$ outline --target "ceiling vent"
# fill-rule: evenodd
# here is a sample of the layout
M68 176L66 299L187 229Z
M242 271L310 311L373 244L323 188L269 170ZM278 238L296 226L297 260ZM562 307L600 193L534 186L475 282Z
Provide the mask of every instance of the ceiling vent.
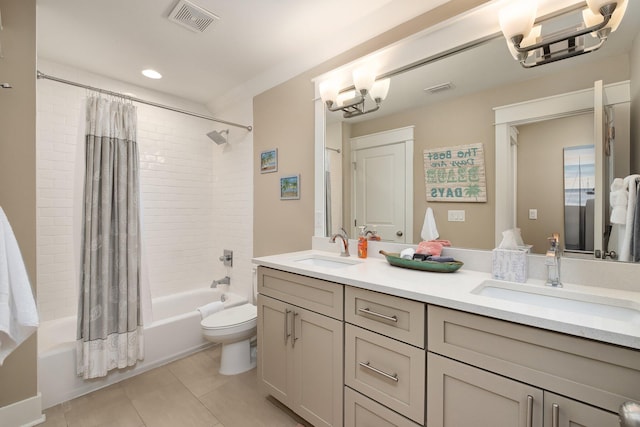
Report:
M453 86L451 82L447 82L439 84L423 89L426 92L433 94L443 91L451 89Z
M219 20L219 17L212 13L186 0L180 0L168 16L169 20L191 30L192 31L201 33L205 31L212 22Z

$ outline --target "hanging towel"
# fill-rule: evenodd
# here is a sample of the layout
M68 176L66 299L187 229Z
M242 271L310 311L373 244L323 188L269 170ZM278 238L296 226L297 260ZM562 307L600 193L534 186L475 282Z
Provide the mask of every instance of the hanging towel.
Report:
M221 301L216 301L197 308L201 315L202 320L210 315L215 313L224 309L224 303Z
M628 201L625 222L623 228L623 239L620 247L619 260L622 261L631 261L631 253L634 237L634 226L633 228L637 203L638 182L640 179L640 175L630 175L623 179L624 185L628 192ZM639 229L636 234L640 231Z
M626 220L627 212L628 195L627 188L625 187L623 179L619 178L615 178L611 186L610 198L611 214L610 219L612 224L625 224Z
M2 365L6 357L37 329L39 322L36 306L24 263L15 237L4 211L0 208L0 366Z
M640 177L636 181L637 186L636 201L636 208L634 214L634 218L632 234L631 239L631 248L630 261L635 262L635 263L640 262Z
M424 241L436 240L439 236L435 221L435 220L432 208L428 207L426 211L423 226L421 233L421 236Z

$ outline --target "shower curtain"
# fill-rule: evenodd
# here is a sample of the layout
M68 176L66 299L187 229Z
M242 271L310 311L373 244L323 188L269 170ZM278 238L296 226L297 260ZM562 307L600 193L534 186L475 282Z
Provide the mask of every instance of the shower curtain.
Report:
M86 121L86 167L85 174L77 338L77 374L85 379L105 376L109 370L131 366L143 358L144 352L142 320L140 304L141 258L139 195L138 149L136 141L136 109L131 103L90 96L87 100Z

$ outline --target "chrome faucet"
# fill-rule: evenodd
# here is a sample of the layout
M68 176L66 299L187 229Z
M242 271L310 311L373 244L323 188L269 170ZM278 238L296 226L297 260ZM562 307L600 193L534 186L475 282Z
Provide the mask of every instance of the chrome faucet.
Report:
M558 287L562 287L561 278L561 259L562 251L559 240L559 234L554 232L551 237L548 238L550 246L546 253L545 264L547 267L547 279L546 284L549 286Z
M217 280L213 280L211 284L211 288L213 288L219 285L230 285L230 278L229 276L225 276L224 278Z
M345 229L341 227L340 232L335 234L331 236L330 241L331 243L335 243L337 238L339 237L342 241L341 253L340 256L345 257L350 257L349 248L348 234Z

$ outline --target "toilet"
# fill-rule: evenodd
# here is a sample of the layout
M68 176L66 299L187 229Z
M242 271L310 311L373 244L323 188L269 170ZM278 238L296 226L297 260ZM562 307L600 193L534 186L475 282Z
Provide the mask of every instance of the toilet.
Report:
M223 375L233 375L245 372L256 367L255 349L252 349L251 342L257 331L257 307L249 302L232 307L227 308L206 317L201 321L202 332L205 339L222 345L219 373Z

